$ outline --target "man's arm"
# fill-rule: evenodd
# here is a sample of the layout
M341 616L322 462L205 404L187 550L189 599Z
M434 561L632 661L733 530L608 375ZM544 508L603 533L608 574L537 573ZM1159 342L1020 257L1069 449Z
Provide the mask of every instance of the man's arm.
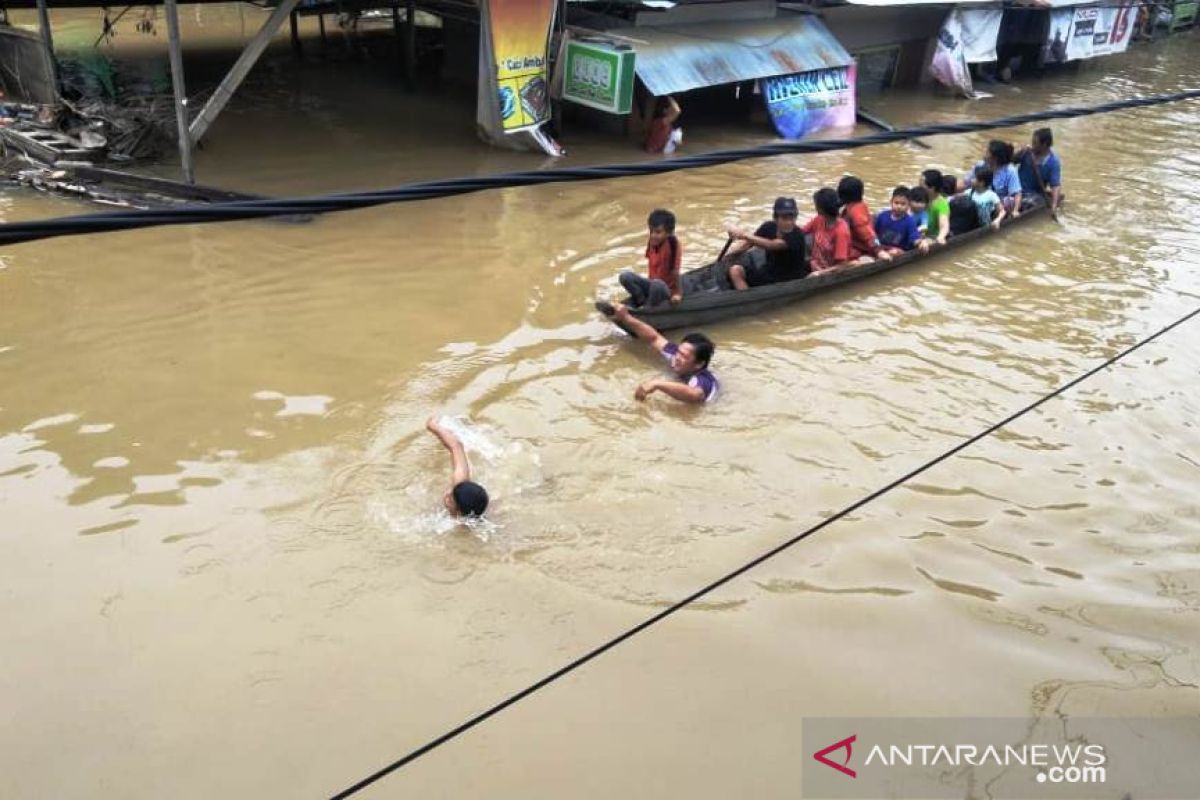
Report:
M470 479L470 467L461 441L450 431L439 424L435 416L431 416L427 422L426 427L441 443L450 453L452 464L452 487Z
M681 109L677 102L673 96L668 96L668 109L665 118L668 124L673 124L681 115Z
M645 342L656 351L661 352L668 342L654 327L638 319L631 314L626 306L622 304L616 304L613 308L612 317L623 325L637 338Z
M738 227L731 226L727 229L730 236L737 240L737 245L741 245L739 252L743 252L751 247L757 246L766 250L785 250L789 246L782 238L770 239L750 233Z
M703 389L675 381L659 379L652 379L641 383L635 392L635 399L644 400L655 391L659 391L677 401L694 404L701 404L705 402L705 393Z

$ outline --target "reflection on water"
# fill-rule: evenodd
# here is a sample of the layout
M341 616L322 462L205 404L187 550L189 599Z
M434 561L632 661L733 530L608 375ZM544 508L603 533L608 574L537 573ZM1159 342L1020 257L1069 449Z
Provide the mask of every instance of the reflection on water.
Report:
M712 327L723 397L704 410L633 401L633 387L662 363L594 316L592 298L616 292L614 274L641 262L645 213L658 204L675 209L688 267L720 250L725 222L758 223L779 193L804 197L848 171L864 177L873 208L926 167L965 168L993 134L931 138L929 151L905 144L765 160L665 176L502 191L331 216L300 226L242 223L57 240L9 249L0 272L0 505L10 653L0 677L14 699L0 786L3 796L87 796L100 781L117 796L327 794L701 584L883 484L1188 310L1196 302L1200 158L1187 146L1200 106L1192 103L1055 123L1070 199L1062 226L1048 221L770 315ZM770 710L782 685L808 680L824 689L794 715L880 710L954 715L966 701L997 714L1078 713L1137 687L1147 715L1176 687L1194 681L1200 511L1190 499L1199 464L1191 383L1199 367L1183 327L1174 335L711 597L697 615L638 641L639 667L599 661L588 677L600 699L608 678L648 704L710 695L685 668L700 630L716 666L737 675L751 661L742 731L786 724ZM402 98L366 119L360 101L376 83L328 92L337 70L259 76L261 94L276 85L280 102L243 106L219 124L201 170L213 182L280 194L396 183L407 178L501 169L526 162L406 123ZM906 93L871 100L871 108L896 123L1002 114L1187 88L1200 62L1187 37L1045 81L1004 88L977 104ZM439 510L449 470L444 451L423 431L429 413L450 414L496 504L483 528L466 529ZM5 220L62 214L76 206L7 189L0 205ZM571 737L587 743L626 726L617 721L527 749L572 765ZM581 131L572 162L626 160L628 148ZM689 128L689 148L744 143L747 133ZM468 777L440 767L429 772L429 793ZM316 147L313 128L335 131L344 148ZM300 93L328 112L308 124ZM594 700L596 714L628 710L622 701ZM538 726L515 723L510 736L536 739Z

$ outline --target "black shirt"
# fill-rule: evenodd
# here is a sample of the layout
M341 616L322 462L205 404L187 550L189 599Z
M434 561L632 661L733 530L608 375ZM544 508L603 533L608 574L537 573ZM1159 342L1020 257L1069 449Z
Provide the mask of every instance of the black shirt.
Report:
M809 272L809 266L806 257L806 244L804 234L798 227L780 237L777 222L768 220L755 231L755 236L770 240L782 238L788 247L783 250L765 250L767 269L773 281L784 281L805 277Z

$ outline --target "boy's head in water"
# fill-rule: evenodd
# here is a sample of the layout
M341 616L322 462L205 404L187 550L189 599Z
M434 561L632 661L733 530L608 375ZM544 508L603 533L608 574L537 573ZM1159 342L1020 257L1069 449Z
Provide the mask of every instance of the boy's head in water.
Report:
M439 423L436 417L430 417L425 427L433 434L450 453L452 464L451 488L443 495L443 503L447 511L454 516L469 518L477 518L482 516L488 507L489 499L487 491L479 484L471 480L470 468L463 445L457 436Z
M444 497L444 503L447 511L453 515L471 518L482 517L488 506L489 498L486 489L479 484L472 481L467 480L457 483Z

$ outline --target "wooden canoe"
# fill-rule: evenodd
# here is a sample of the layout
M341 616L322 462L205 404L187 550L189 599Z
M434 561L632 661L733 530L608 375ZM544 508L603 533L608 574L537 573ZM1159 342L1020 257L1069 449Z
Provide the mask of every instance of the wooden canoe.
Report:
M662 305L651 308L630 309L633 315L660 330L696 327L735 317L752 316L799 301L831 288L934 258L1047 214L1049 209L1040 199L1015 218L1006 218L997 231L988 226L949 238L944 246L934 247L927 255L914 250L895 257L890 263L879 261L795 280L737 291L732 289L727 276L728 266L718 261L683 273L683 301L677 306Z

